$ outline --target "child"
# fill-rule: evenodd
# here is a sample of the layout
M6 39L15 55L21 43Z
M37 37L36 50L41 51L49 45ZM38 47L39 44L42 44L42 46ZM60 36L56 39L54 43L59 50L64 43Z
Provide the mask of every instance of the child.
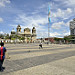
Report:
M2 72L3 71L3 67L2 67L5 57L6 47L5 49L4 44L5 43L1 42L0 53L0 71Z

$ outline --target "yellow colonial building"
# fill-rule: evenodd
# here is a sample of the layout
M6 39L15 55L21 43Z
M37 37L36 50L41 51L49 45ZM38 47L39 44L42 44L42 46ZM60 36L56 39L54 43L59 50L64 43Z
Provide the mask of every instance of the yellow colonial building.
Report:
M19 24L16 29L18 31L15 32L14 28L11 32L11 35L15 35L22 36L25 38L25 42L35 42L36 40L36 31L35 27L32 28L32 32L29 28L25 28L23 32L21 30L21 26Z

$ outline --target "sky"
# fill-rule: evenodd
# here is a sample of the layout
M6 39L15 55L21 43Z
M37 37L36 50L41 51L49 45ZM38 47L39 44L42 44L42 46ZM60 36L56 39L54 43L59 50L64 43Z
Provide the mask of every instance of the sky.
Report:
M37 38L43 38L48 37L48 10L48 5L50 5L50 10L51 14L50 15L51 21L49 25L50 25L50 29L49 27L50 31L49 34L50 34L49 36L52 37L63 37L69 35L70 35L70 31L69 22L72 21L75 17L75 0L0 0L0 32L1 34L8 33L10 34L12 29L13 29L13 27L16 32L16 28L19 23L22 29L21 31L23 32L24 28L28 28L27 27L31 29L35 26L37 35Z

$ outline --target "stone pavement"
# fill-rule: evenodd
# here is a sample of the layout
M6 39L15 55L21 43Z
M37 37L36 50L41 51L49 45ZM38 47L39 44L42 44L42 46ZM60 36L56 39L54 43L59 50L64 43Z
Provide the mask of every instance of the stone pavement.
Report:
M62 45L56 44L48 44L50 45L43 44L43 49L39 49L39 48L38 44L7 44L5 45L8 51L8 53L10 57L10 59L5 59L4 66L7 68L3 71L5 72L0 72L0 75L75 75L75 66L74 68L75 64L75 45L71 44L73 45L63 44Z

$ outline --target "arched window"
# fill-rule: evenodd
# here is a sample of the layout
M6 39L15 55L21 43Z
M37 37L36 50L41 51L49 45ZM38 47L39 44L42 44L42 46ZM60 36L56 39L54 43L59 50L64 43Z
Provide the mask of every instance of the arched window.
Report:
M20 33L20 28L19 31Z

